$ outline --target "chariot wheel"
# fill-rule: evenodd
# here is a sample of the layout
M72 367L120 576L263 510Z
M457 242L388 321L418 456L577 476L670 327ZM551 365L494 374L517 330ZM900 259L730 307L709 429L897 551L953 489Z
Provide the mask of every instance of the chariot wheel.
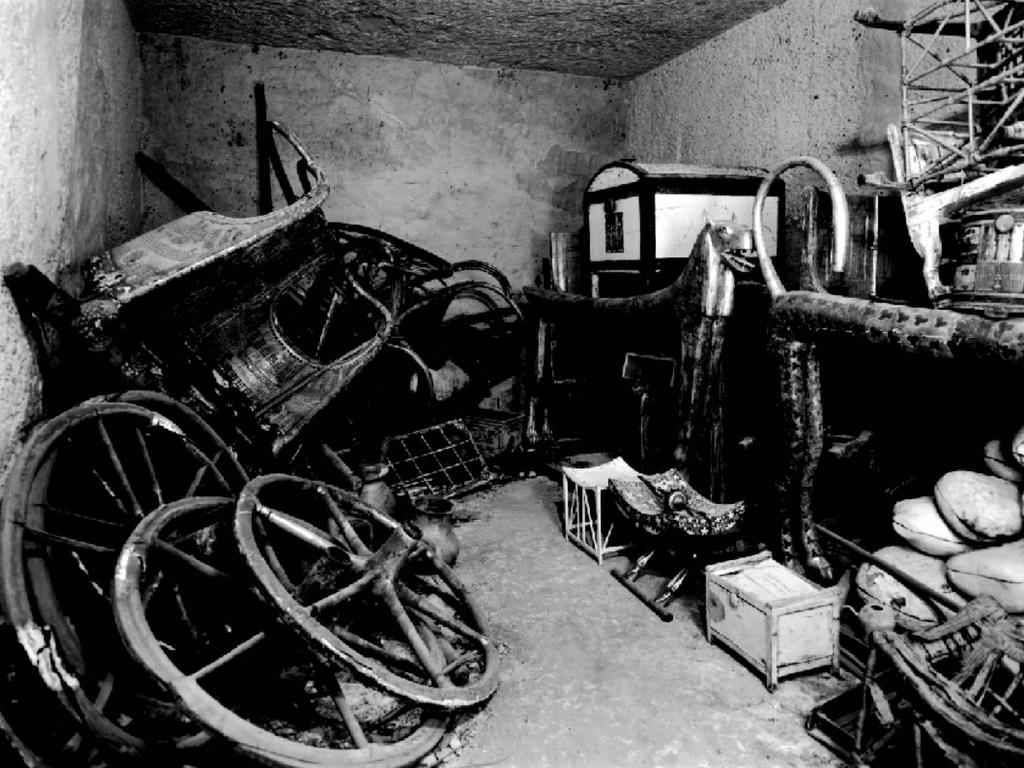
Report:
M449 711L483 703L495 692L498 681L498 651L487 634L484 621L457 577L411 524L407 528L350 493L324 483L278 474L256 478L246 485L239 498L234 528L238 546L263 596L317 653L367 683L404 699ZM373 550L368 544L368 536L383 542Z
M446 719L369 689L349 675L339 675L280 626L276 615L254 595L249 576L232 573L240 565L234 557L210 555L208 541L230 540L236 501L228 498L190 498L170 503L149 514L134 530L119 557L114 585L116 622L130 653L195 720L224 739L240 754L273 766L371 766L375 768L396 768L414 763L434 748L446 731Z
M170 501L199 494L233 495L245 474L233 478L227 465L224 471L189 438L190 426L183 428L165 415L131 403L95 402L70 409L35 429L19 454L7 481L0 517L0 595L5 613L31 663L62 704L106 746L118 754L135 755L199 748L209 737L167 703L125 654L113 620L109 592L118 553L131 531L146 512Z

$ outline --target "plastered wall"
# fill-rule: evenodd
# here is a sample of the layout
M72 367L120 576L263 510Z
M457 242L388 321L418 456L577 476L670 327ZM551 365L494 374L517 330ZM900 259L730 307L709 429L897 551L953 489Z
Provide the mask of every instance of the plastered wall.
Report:
M868 29L853 21L854 12L865 7L863 0L793 0L742 23L709 42L632 81L628 87L629 109L627 148L639 156L720 164L771 167L791 155L810 154L823 158L849 186L854 184L858 172L891 169L885 138L885 126L899 117L899 64L898 37L894 33ZM905 15L907 2L874 3L899 18Z
M136 36L121 0L1 0L0 5L0 221L0 265L5 269L14 262L34 264L50 277L73 268L74 264L138 232L139 220L139 182L133 159L140 140L140 67ZM20 427L33 418L38 407L38 382L32 354L8 292L0 288L0 466L7 465Z
M619 156L622 138L623 85L595 78L533 72L464 67L386 57L252 47L161 35L142 37L144 111L150 128L146 149L213 208L230 215L254 215L256 203L253 84L264 82L269 116L286 124L320 163L333 188L326 206L328 218L380 228L423 246L451 260L484 259L504 269L515 285L533 282L539 256L546 255L548 232L579 229L583 189L590 176L604 163ZM144 200L147 222L155 225L177 214L163 195L147 185Z

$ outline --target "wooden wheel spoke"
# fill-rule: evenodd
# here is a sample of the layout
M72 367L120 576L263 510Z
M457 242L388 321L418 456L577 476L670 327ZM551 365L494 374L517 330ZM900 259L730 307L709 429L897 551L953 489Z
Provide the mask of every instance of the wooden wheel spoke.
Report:
M31 540L79 550L110 554L118 552L123 541L130 531L130 527L122 523L109 521L75 512L71 510L44 502L40 502L35 505L45 512L44 520L51 515L58 522L73 522L75 530L59 533L22 522L17 522ZM107 544L111 537L115 540L115 544ZM65 526L57 526L59 530Z
M196 463L198 467L190 482L186 496L200 495L196 492L202 483L209 475L222 491L226 491L226 495L234 496L235 489L226 479L216 465L216 459L203 453L191 443L182 443L180 446L191 459ZM221 450L216 456L223 455Z
M404 586L399 585L397 589L402 600L409 604L410 608L416 612L431 619L457 633L480 642L485 642L486 638L479 632L463 622L445 614L434 605Z
M227 574L173 545L162 540L157 539L152 543L156 550L168 555L170 560L185 565L190 569L204 576L219 582L228 583L232 580Z
M473 652L467 652L455 658L446 664L443 671L446 675L450 673L456 669L473 660L477 657L477 654Z
M196 496L199 487L206 475L209 465L205 463L202 463L193 476L185 493L185 497Z
M199 638L199 633L192 620L191 613L187 607L182 596L179 583L172 583L171 588L173 599L181 620L185 626L191 639L196 642Z
M189 679L197 680L222 667L231 661L236 659L262 642L266 637L265 632L258 632L215 659L194 672L188 675Z
M315 549L327 555L335 558L351 566L358 567L363 558L357 558L326 533L312 525L296 517L261 504L257 504L256 510L264 520L268 522L281 531L288 534Z
M402 531L404 527L393 518L379 510L374 506L363 500L359 496L336 487L324 488L324 493L330 496L343 499L346 505L366 516L369 520L375 522L383 528L390 531ZM335 468L341 471L340 465Z
M275 549L268 539L265 524L261 518L256 518L254 522L257 532L263 540L267 561L274 574L288 592L293 594L296 590L296 586L287 573L277 554Z
M141 431L137 427L133 430L143 462L157 506L162 505L164 500L162 491L148 446Z
M114 503L123 516L131 518L134 517L122 500L102 475L94 468L90 470L91 475L95 478L103 491Z
M324 499L325 498L330 514L339 527L342 535L352 550L358 555L366 557L371 554L370 550L363 542L355 530L347 516L343 513L340 507L328 492L323 494Z
M421 637L436 663L441 667L441 674L444 675L444 671L443 666L446 661L445 654L431 626L422 621L413 622ZM445 677L445 682L448 682L447 677Z
M371 586L377 576L374 572L369 572L362 575L355 581L308 606L308 609L312 615L318 615L361 593Z
M451 589L445 589L430 579L416 574L411 574L407 575L403 574L403 581L407 583L412 584L419 590L435 595L446 603L454 608L459 606L457 595L452 593Z
M331 697L356 747L363 748L371 746L351 706L346 697L339 678L331 671L324 669L321 675Z
M80 557L77 551L71 551L71 558L91 588L85 592L92 596L97 596L106 604L108 601L107 586L102 586L96 581L91 572Z
M406 640L413 650L420 663L437 685L445 685L447 681L440 666L420 635L401 602L392 585L386 583L381 590L381 596L396 621Z
M127 496L132 511L137 518L143 516L143 510L137 498L107 429L103 417L97 417L96 421L101 440L106 450L108 459L123 490Z
M233 496L235 490L217 467L214 460L200 453L189 445L191 455L203 462L208 468L214 479L222 490Z
M365 655L387 663L393 668L397 668L416 675L422 675L422 670L411 658L396 653L384 647L377 645L346 629L335 626L330 629L336 636L354 649Z
M24 532L33 540L74 550L80 550L108 554L114 554L120 551L120 547L115 547L57 534L22 524Z
M85 470L87 477L94 479L104 497L110 500L121 514L125 517L135 519L125 505L123 501L96 467L89 464ZM81 435L69 431L64 437L64 449L69 455L84 456L91 456L95 452L90 443L90 447L83 450ZM37 506L57 507L46 502L37 502Z
M131 526L125 524L104 519L74 511L47 501L39 501L34 504L45 511L48 515L51 514L61 517L67 517L79 521L100 527L107 527L112 529L119 534L126 535L131 531Z
M213 467L219 470L218 466L223 458L229 455L227 448L218 448L215 452L208 454L209 463ZM223 478L223 474L220 474L225 484L227 483L226 478Z
M454 599L458 600L467 593L465 587L455 574L453 570L444 563L433 547L428 546L421 541L421 550L434 566L436 570L436 574L450 591L451 595L447 595L435 585L431 584L428 579L420 579L421 583L430 584L429 589L435 592L447 601Z

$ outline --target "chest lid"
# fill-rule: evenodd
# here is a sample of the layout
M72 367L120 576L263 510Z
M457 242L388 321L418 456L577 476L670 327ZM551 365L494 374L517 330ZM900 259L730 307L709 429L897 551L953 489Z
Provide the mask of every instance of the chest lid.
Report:
M755 189L768 172L764 169L751 167L724 168L676 163L660 163L642 162L630 159L623 159L604 165L593 177L587 187L587 193L616 189L636 184L652 184L662 187L702 185L718 182L728 184L737 182L748 187L752 182Z
M814 594L821 590L817 585L772 559L766 558L758 562L747 564L738 569L721 572L715 575L715 580L758 603L765 604L782 599Z

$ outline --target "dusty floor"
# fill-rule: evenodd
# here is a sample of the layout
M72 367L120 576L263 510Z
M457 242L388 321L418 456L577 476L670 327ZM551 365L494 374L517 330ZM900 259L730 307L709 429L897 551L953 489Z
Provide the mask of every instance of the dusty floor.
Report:
M845 686L826 671L784 680L773 695L767 692L762 678L723 648L708 643L703 633L702 601L693 594L673 603L673 622L662 622L605 572L623 560L602 566L563 539L555 504L561 499L558 485L540 477L517 481L457 502L462 551L457 569L486 615L502 652L501 686L486 707L457 728L456 750L444 756L444 768L502 767L559 768L574 766L733 768L779 766L837 766L843 763L807 735L803 721L812 706Z

